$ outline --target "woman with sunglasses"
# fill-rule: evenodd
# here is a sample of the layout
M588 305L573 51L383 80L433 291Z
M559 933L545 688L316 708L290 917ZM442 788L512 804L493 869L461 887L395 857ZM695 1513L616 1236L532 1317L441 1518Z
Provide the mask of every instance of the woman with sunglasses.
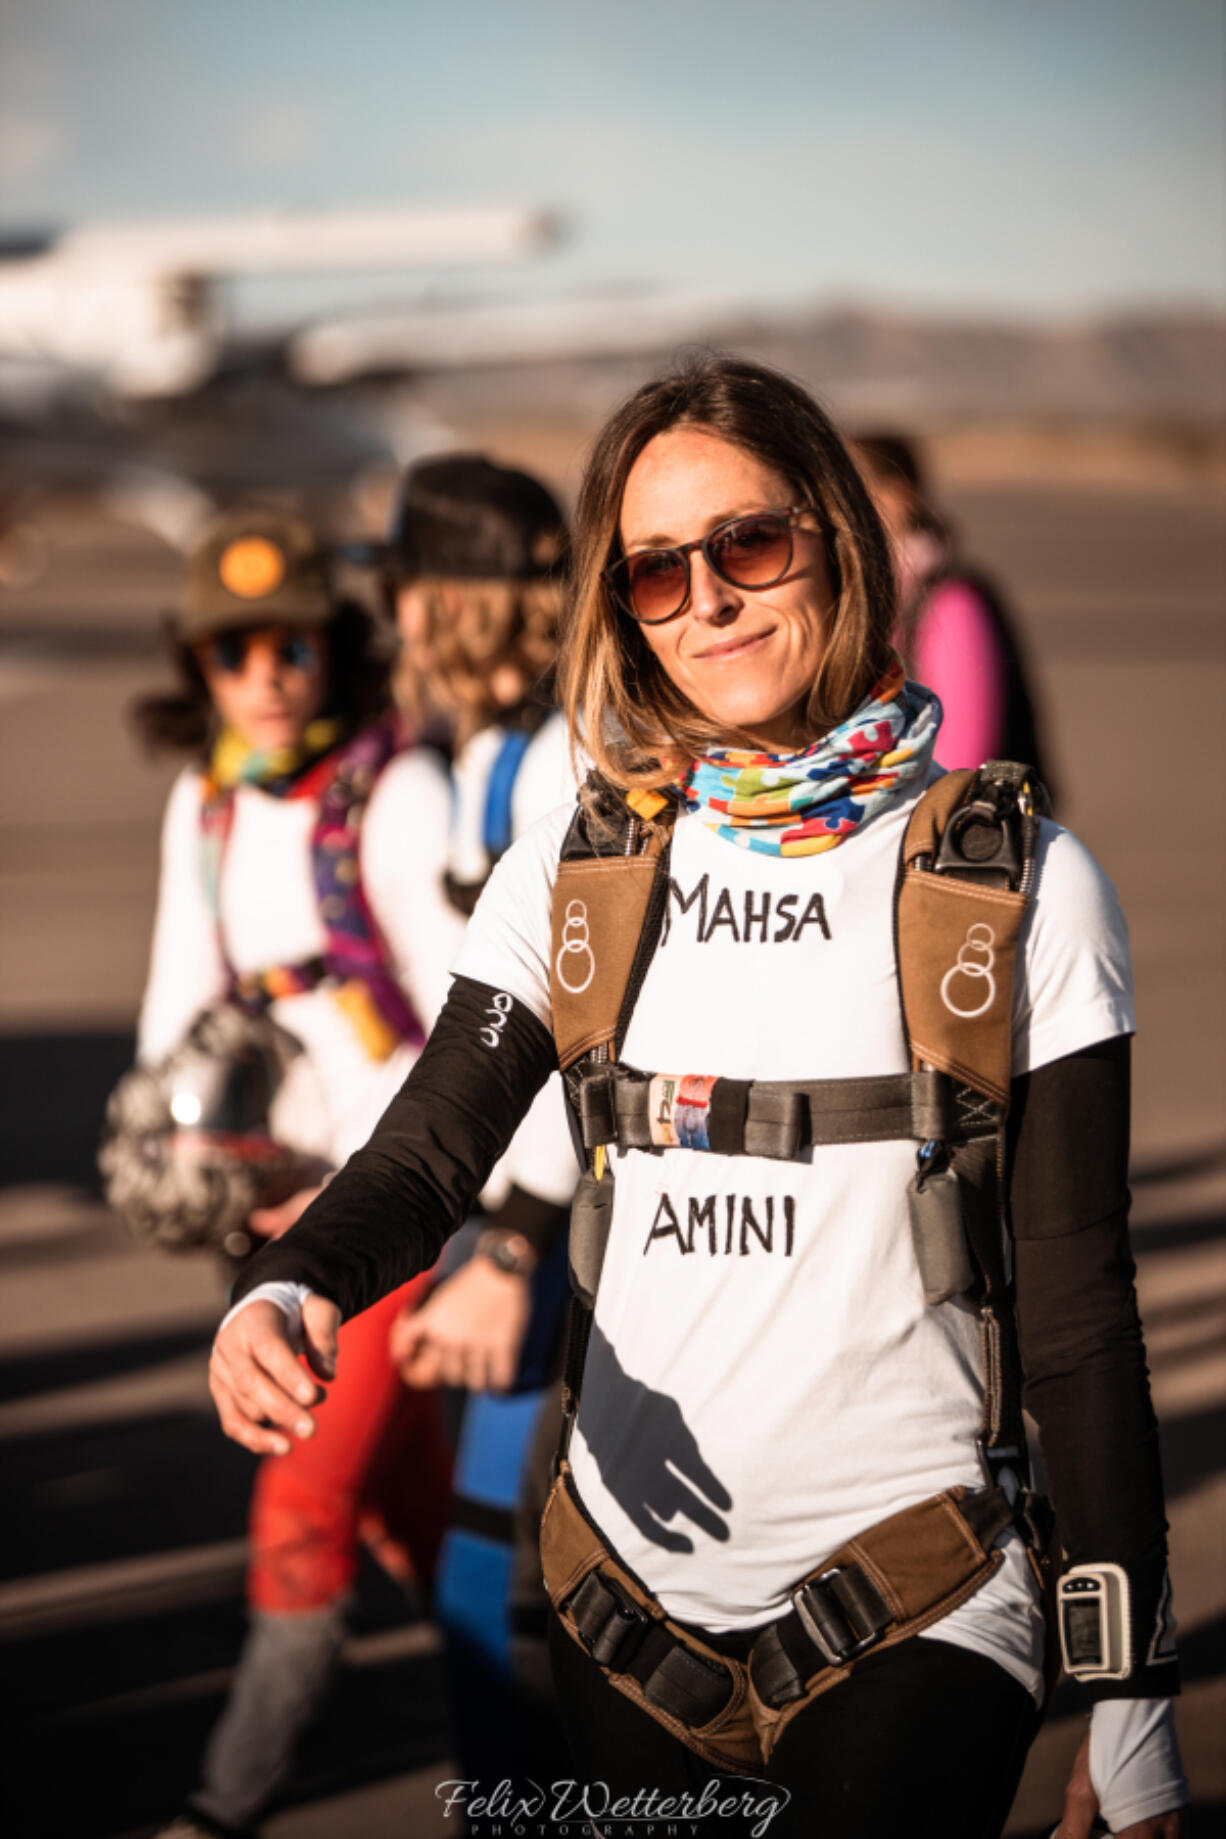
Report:
M866 1129L777 1143L791 1114L775 1082L863 1083L913 1078L900 1013L894 891L903 833L935 769L939 705L892 656L893 581L884 532L842 439L800 387L759 366L718 358L640 389L598 437L577 508L572 602L561 663L565 705L600 776L580 813L555 814L506 854L473 916L448 1002L424 1056L373 1137L286 1239L252 1265L215 1343L212 1385L225 1429L257 1451L309 1432L313 1394L287 1352L299 1325L325 1367L339 1321L430 1260L553 1064L566 1003L601 979L592 904L625 866L598 853L660 847L661 809L676 811L655 952L617 946L633 962L615 1060L582 1094L608 1236L589 1334L568 1372L579 1409L542 1531L553 1600L552 1657L579 1780L590 1784L596 1830L620 1831L649 1790L672 1799L662 1818L692 1814L730 1728L743 1733L741 1815L771 1833L994 1835L1002 1828L1044 1700L1044 1617L1027 1549L1042 1544L1015 1468L987 1461L1010 1368L956 1282L928 1300L907 1193L922 1194L933 1144ZM1005 1182L1025 1399L1039 1425L1065 1552L1097 1594L1073 1621L1073 1660L1084 1674L1101 1646L1093 1720L1068 1789L1061 1839L1086 1839L1095 1810L1132 1839L1174 1839L1186 1798L1170 1715L1175 1679L1156 1438L1126 1244L1127 1056L1132 1014L1126 934L1111 885L1076 838L1030 813L1039 880L1021 932L1012 1010L999 1006L1013 1083ZM972 1581L933 1596L929 1543L895 1529L948 1520L962 1569L975 1552ZM990 976L981 932L953 998L967 1012ZM613 1140L599 1106L647 1098ZM553 908L552 885L590 873L587 896ZM479 1031L495 993L507 1012L494 1050ZM702 1077L635 1074L651 1068L702 1068ZM737 1830L727 1805L710 1830Z
M139 1025L139 1058L153 1064L175 1049L201 1011L224 1002L265 1014L296 1043L268 1119L273 1139L314 1169L337 1168L364 1139L414 1063L442 1000L461 928L449 922L440 899L449 805L446 775L431 752L401 749L371 617L336 593L325 551L299 518L260 508L227 512L206 531L189 560L176 631L181 691L149 700L135 712L146 741L192 754L168 801L151 968ZM450 1462L435 1394L402 1388L388 1346L396 1315L422 1301L429 1282L423 1275L347 1326L341 1338L340 1376L312 1439L260 1467L254 1487L248 1591L250 1626L227 1706L205 1752L202 1785L171 1831L179 1835L244 1832L289 1771L294 1741L317 1705L339 1655L347 1596L364 1542L396 1577L429 1583L446 1521ZM251 1214L250 1234L274 1240L302 1213L318 1185Z

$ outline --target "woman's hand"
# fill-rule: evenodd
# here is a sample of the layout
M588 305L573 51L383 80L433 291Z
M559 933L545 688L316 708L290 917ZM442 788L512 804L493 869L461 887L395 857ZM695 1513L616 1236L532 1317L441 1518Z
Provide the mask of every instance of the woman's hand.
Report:
M500 1271L486 1257L476 1256L434 1291L424 1306L398 1316L390 1336L389 1351L406 1385L423 1388L446 1384L477 1390L505 1391L513 1381L531 1310L530 1282L526 1277Z
M1095 1818L1099 1812L1099 1801L1092 1782L1090 1770L1090 1738L1087 1734L1076 1755L1066 1791L1063 1815L1050 1839L1090 1839ZM1116 1839L1183 1839L1186 1831L1185 1809L1177 1808L1135 1823L1117 1833Z
M253 1209L248 1221L249 1230L258 1237L271 1240L279 1238L293 1226L311 1203L322 1191L321 1185L301 1189L277 1205Z
M315 1433L315 1421L306 1408L322 1401L325 1392L303 1368L291 1344L285 1312L273 1303L260 1299L241 1309L216 1337L210 1362L209 1383L225 1434L257 1454L289 1454L292 1436L304 1441ZM334 1378L340 1309L327 1298L311 1294L302 1309L302 1339L311 1374L326 1381Z

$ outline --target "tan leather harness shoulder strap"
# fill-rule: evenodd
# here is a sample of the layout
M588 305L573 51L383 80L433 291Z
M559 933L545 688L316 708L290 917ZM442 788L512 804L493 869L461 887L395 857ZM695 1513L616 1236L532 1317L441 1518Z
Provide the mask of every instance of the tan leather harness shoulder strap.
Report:
M560 1067L565 1072L587 1055L599 1062L612 1057L619 1028L624 1032L627 1000L635 1000L632 975L639 951L654 952L655 938L648 927L649 908L667 895L669 847L676 805L662 798L639 799L639 812L609 794L609 789L590 779L563 844L552 899L550 982L552 1023Z
M910 1196L916 1249L930 1302L968 1289L979 1305L984 1381L981 1451L990 1478L1009 1466L1022 1481L1028 1473L1012 1283L1005 1136L1012 1071L1012 1020L1016 965L1021 929L1036 881L1039 814L1047 796L1024 766L992 761L980 769L945 774L917 803L904 836L896 901L896 943L902 1012L913 1069L944 1074L950 1079L956 1130L921 1146ZM947 1267L950 1221L969 1248L972 1264L956 1275ZM935 1269L925 1269L926 1250L935 1251Z

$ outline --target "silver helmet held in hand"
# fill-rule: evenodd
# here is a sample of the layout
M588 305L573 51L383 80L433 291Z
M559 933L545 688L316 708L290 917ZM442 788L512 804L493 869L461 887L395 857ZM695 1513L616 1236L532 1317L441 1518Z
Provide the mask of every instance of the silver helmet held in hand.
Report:
M122 1077L109 1098L98 1159L106 1201L136 1236L175 1251L207 1247L240 1258L253 1247L248 1222L252 1209L284 1199L300 1184L301 1157L272 1140L268 1111L289 1059L300 1050L294 1039L263 1015L252 1015L230 1003L219 1003L198 1015L180 1047L154 1066L135 1065Z

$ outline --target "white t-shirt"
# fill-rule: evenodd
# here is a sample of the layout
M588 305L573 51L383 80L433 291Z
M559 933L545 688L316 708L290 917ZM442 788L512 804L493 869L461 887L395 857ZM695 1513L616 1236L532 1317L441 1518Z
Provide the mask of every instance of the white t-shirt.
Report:
M796 1163L673 1149L613 1153L615 1204L571 1460L580 1496L611 1545L675 1616L719 1632L750 1627L785 1611L789 1587L854 1534L951 1484L983 1485L975 1447L983 1400L977 1317L958 1302L927 1309L912 1251L905 1195L916 1145L902 1141L817 1148ZM902 833L918 790L897 798L835 851L797 859L757 854L722 840L693 815L680 816L673 841L668 916L624 1042L623 1061L645 1071L772 1079L833 1078L905 1072L892 934L893 888ZM1014 1003L1014 1072L1023 1072L1134 1027L1126 927L1112 885L1072 834L1043 823L1038 888L1024 927ZM555 811L502 859L470 925L456 971L508 991L549 1023L550 889L570 811ZM931 1632L994 1658L1038 1695L1042 1623L1020 1540L1008 1538L1005 1565L984 1588Z
M446 772L433 754L420 750L397 755L379 774L364 815L359 841L363 887L396 975L428 1033L447 995L450 965L465 926L441 892L451 809ZM233 822L223 858L218 902L227 958L240 974L300 962L323 953L327 942L314 883L311 844L318 808L314 799L272 796L255 786L240 785L235 794ZM373 1061L330 991L323 987L276 1000L269 1012L305 1049L290 1065L274 1101L270 1123L278 1141L338 1165L363 1144L413 1064L416 1050L402 1043L385 1062ZM199 1011L225 993L226 973L204 875L200 825L202 780L195 768L186 768L172 788L163 827L160 885L149 976L138 1028L139 1058L153 1062L174 1049Z

